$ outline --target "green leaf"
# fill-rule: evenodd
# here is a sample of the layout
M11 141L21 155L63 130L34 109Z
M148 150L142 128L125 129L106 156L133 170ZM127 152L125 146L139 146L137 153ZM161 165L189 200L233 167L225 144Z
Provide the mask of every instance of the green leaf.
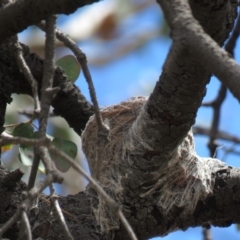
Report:
M25 153L23 148L19 147L19 153L18 157L20 161L24 166L28 166L31 167L32 165L33 159L31 158L26 154ZM45 173L45 168L43 164L42 163L41 161L38 168L39 172L40 171L44 173Z
M14 129L12 133L13 136L18 137L30 138L34 138L34 134L33 130L34 130L31 124L27 123L22 123L20 124L14 128ZM23 144L19 145L23 148L31 147L30 146L30 145Z
M39 131L35 131L33 134L33 138L37 139L38 137L38 135ZM52 141L54 138L53 136L46 134L46 137Z
M61 58L56 61L56 65L62 68L65 72L65 73L69 79L70 80L74 83L77 79L80 73L81 68L80 65L77 60L73 55L67 55Z
M76 157L77 153L77 146L74 142L67 140L66 140L59 138L54 138L52 142L53 145L57 148L62 151L66 154L73 159ZM62 172L67 172L71 166L70 165L67 161L62 158L63 157L58 156L50 151L51 157L55 164L57 169Z

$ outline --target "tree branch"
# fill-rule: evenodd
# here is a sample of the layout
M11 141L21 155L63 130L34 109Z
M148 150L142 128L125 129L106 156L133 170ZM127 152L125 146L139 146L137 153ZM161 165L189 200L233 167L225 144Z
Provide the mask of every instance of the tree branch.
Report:
M165 16L169 24L173 30L173 34L172 34L174 43L179 46L178 51L182 50L193 57L197 57L207 70L217 76L222 83L227 87L238 100L240 100L240 84L238 80L240 77L240 67L236 61L232 59L229 53L218 47L220 43L221 45L225 39L223 38L219 41L215 42L211 37L205 34L204 30L209 33L204 27L202 28L197 21L193 20L191 10L187 1L182 0L172 2L168 1L158 1L165 13ZM217 3L213 8L214 11L219 10L219 13L225 9L230 12L226 16L227 18L225 22L227 27L225 30L228 30L229 25L233 25L236 15L229 16L237 11L232 6L236 6L236 1L226 1L221 3ZM197 5L194 0L190 1L195 4L196 7ZM213 36L215 41L215 36ZM210 1L209 5L211 5Z
M3 41L20 32L27 28L29 26L34 25L47 18L48 16L56 14L70 14L74 12L79 8L92 3L100 1L98 0L50 0L52 1L44 0L29 0L25 1L21 0L19 1L14 1L13 3L7 4L4 8L0 9L0 43L3 43Z
M126 102L104 109L102 113L104 119L109 120L110 130L110 144L105 144L104 151L103 171L99 181L110 196L123 203L125 210L124 214L129 217L129 221L138 237L147 238L155 236L159 234L163 235L184 225L182 220L187 221L184 216L190 217L199 202L212 195L216 178L211 174L215 174L228 166L215 159L205 159L196 155L194 148L194 140L190 128L194 124L197 111L205 94L205 88L210 79L211 73L202 58L198 58L192 49L194 44L192 34L196 37L198 33L192 33L195 27L200 31L199 35L212 44L213 40L203 32L202 28L192 16L191 11L202 25L204 30L217 41L217 51L222 51L219 46L224 42L233 26L236 12L236 3L231 1L226 1L220 6L214 1L208 1L203 4L191 0L192 11L186 6L188 1L167 1L158 1L164 5L164 10L170 21L171 33L173 37L173 43L163 68L161 76L148 100L144 98L133 98ZM111 211L104 206L100 199L93 207L97 219L103 231L111 235L111 229L120 228L117 239L125 239L126 235ZM84 152L88 160L92 173L96 162L96 146L96 126L95 120L91 119L82 136ZM176 225L177 215L179 220Z
M80 135L86 124L90 116L94 113L92 105L85 98L77 87L69 81L62 70L58 66L55 70L53 82L53 87L59 87L60 89L52 101L52 105L54 109L54 113L63 117L74 130ZM32 96L32 91L30 85L24 76L19 70L17 62L13 52L9 46L9 41L7 41L1 45L0 52L0 66L1 70L0 77L0 83L2 87L2 94L5 100L0 103L4 104L7 100L8 104L11 100L11 93L23 94L27 94ZM23 55L27 64L38 84L39 91L41 88L43 73L43 60L35 54L29 52L29 48L22 44L23 51ZM3 106L0 111L4 110ZM0 122L4 123L4 119ZM40 91L39 96L41 96Z
M126 102L104 109L102 113L103 119L110 122L110 141L103 146L104 154L99 182L110 197L123 205L123 212L138 237L143 239L166 234L177 229L185 229L191 226L198 226L210 221L213 225L224 226L240 221L240 215L239 182L240 170L230 168L217 159L201 158L194 152L194 140L190 129L195 120L196 114L205 93L205 86L208 82L211 74L209 66L205 65L204 59L193 54L195 50L190 49L193 45L192 40L203 33L202 29L192 17L186 1L172 1L162 0L160 4L164 4L164 10L169 19L172 30L173 44L163 69L161 77L149 99L141 98L133 98ZM59 199L60 205L64 211L68 225L73 229L73 237L78 237L77 233L81 231L83 238L91 234L92 238L107 239L128 239L128 235L117 217L115 212L109 208L90 184L88 190L84 193ZM193 14L202 25L204 30L219 44L223 43L233 25L236 3L232 1L224 1L222 5L215 1L205 1L201 2L190 0ZM92 110L91 106L72 84L67 81L61 70L56 69L53 83L61 89L53 101L54 110L64 116L79 134L84 126ZM1 73L3 78L0 84L9 84L5 86L7 94L14 92L30 94L31 88L16 66L11 56L11 51L0 48L0 61L5 67ZM83 136L83 147L93 173L96 162L97 124L93 117L88 123ZM10 193L0 186L0 198L5 200L0 206L8 215L8 207L12 217L14 212L11 208L17 206L22 188L19 186L18 191ZM37 81L41 84L43 68L41 60L34 55L29 54L28 49L23 47L25 59ZM45 219L48 209L48 202L43 197L39 207L39 216L33 216L32 224L41 222L42 226L35 228L34 236L40 236L44 228L50 225L40 219ZM64 239L58 223L53 221L50 232L51 238ZM200 32L187 38L195 26ZM9 207L7 201L13 198L13 193L17 200ZM79 117L79 112L75 112L79 108L84 118ZM213 42L210 38L203 38L207 41ZM184 23L179 23L181 16ZM185 36L180 35L185 32ZM6 218L1 221L6 222Z

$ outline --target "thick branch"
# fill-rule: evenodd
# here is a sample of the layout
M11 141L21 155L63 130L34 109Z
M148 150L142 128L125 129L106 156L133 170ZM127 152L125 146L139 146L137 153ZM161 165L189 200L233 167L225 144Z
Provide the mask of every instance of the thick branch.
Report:
M211 35L216 41L216 36L209 33L204 26L202 27L192 17L192 13L187 1L183 0L171 1L165 1L158 1L162 7L168 22L173 30L173 41L180 47L177 49L182 49L188 54L190 54L193 58L197 58L199 62L201 62L207 70L217 76L222 83L227 87L238 100L240 100L240 84L238 80L240 77L240 66L231 57L228 53L219 47L218 43L223 43L224 38L219 42L212 41ZM218 12L220 14L226 11L226 20L223 24L226 26L225 30L229 30L229 25L232 25L235 19L234 14L237 10L232 6L236 6L237 1L225 1L217 3L213 7L211 0L208 4L212 6L212 11ZM198 6L203 7L196 1L192 0L191 2L194 7ZM204 30L210 35L211 36L205 34ZM219 35L216 31L214 34Z
M148 211L145 212L145 215L140 215L136 212L129 213L125 208L125 214L130 218L134 220L140 226L135 228L138 232L146 220L153 220L147 227L150 235L146 236L141 235L140 239L144 239L160 234L164 235L172 228L179 228L185 230L189 227L193 227L200 226L206 222L219 227L226 227L233 223L240 223L240 170L226 167L224 171L216 172L216 179L214 189L214 195L210 196L203 201L198 201L196 208L191 214L184 216L180 216L181 209L176 208L169 218L163 218L158 208L153 205L148 207ZM59 198L60 205L70 229L76 240L79 236L79 232L81 232L81 237L88 239L107 239L107 237L100 233L100 230L92 214L91 203L91 196L87 196L84 192L73 196L63 197ZM4 177L7 171L0 167L0 199L4 200L0 202L0 212L2 213L0 217L0 224L4 223L15 213L16 209L21 201L21 192L26 189L26 185L21 182L16 184L16 188L12 189L4 185ZM34 227L33 233L35 237L39 237L46 228L47 222L45 221L51 208L49 200L44 196L40 196L39 208L37 212L33 208L30 214L31 223ZM60 223L57 221L53 221L49 233L49 239L66 239ZM11 239L16 239L19 230L16 228L15 230L11 229L5 236ZM124 235L124 229L117 231L115 239L128 239L128 234ZM138 198L139 203L142 198ZM54 220L55 215L51 216ZM151 198L148 200L151 202Z
M186 32L186 25L193 31L198 32L200 27L192 17L187 5L187 1L164 1L159 1L160 5L164 5L164 10L171 27L173 39L173 44L163 67L163 70L154 90L150 97L145 109L149 116L143 116L151 119L151 121L144 120L149 126L144 126L146 130L146 139L155 136L155 146L151 146L153 150L157 149L163 152L171 155L187 133L195 121L197 111L205 94L205 87L210 78L211 73L204 61L197 55L191 54L191 49L198 49L199 45L190 37L194 34L190 30ZM228 36L230 30L229 26L233 27L236 6L229 1L225 1L221 7L217 5L213 6L213 1L209 1L203 6L192 1L192 10L198 21L203 24L203 28L220 46ZM202 31L202 35L206 38L210 38ZM205 52L205 47L200 50ZM218 50L222 50L217 46ZM151 126L153 123L155 127ZM213 64L214 60L210 63Z
M214 174L227 166L214 159L203 159L197 156L194 150L194 138L189 130L195 121L197 111L205 94L205 88L210 79L211 73L202 59L195 55L187 48L189 32L185 32L185 25L198 24L186 10L186 17L188 21L183 21L180 26L171 24L172 30L173 44L164 65L160 79L157 83L153 92L148 100L141 98L133 98L128 101L106 109L102 112L104 121L106 118L110 123L110 143L105 145L103 160L103 171L99 180L111 196L123 204L125 212L137 235L142 238L148 238L159 234L163 235L183 225L175 222L176 216L183 220L185 216L190 216L199 202L212 195L215 179ZM233 26L236 10L236 2L226 1L220 6L214 1L207 1L202 5L192 0L193 13L205 30L220 46L224 42ZM88 124L83 136L83 149L89 162L92 172L97 160L95 144L97 140L96 136L96 126L93 118ZM111 229L119 228L119 223L112 213L104 205L101 200L94 205L96 216L103 230L111 234ZM185 17L184 10L180 0L170 1L160 1L171 5L163 10L175 21L179 21L179 17ZM118 239L125 239L125 235L120 227ZM178 7L182 10L181 15L173 14ZM193 46L193 42L189 45Z
M60 68L56 68L54 76L54 80L53 87L60 87L60 91L57 93L52 102L52 105L54 109L54 113L63 117L74 130L80 135L86 124L89 118L93 114L93 110L92 106L81 93L79 89L73 84L67 78L64 73ZM7 41L1 45L0 51L1 77L1 93L9 100L12 93L32 95L32 90L30 85L22 73L20 73L14 54L11 51L9 45L9 41ZM41 83L43 75L43 61L35 54L30 53L28 47L22 44L23 50L23 54L26 61L33 75L39 84L38 89L41 89Z
M17 1L13 1L13 3L6 5L4 8L0 9L0 43L3 43L3 41L27 28L27 27L38 23L42 20L46 19L48 16L56 14L70 14L74 12L79 8L85 6L85 5L100 1L98 0L50 0L52 1L46 0L19 0Z
M144 239L158 235L164 235L179 228L184 229L190 226L197 226L209 221L217 225L221 225L232 222L239 222L239 172L214 159L202 159L195 154L193 136L189 130L195 119L197 110L205 92L205 86L209 80L210 72L201 60L186 49L186 41L178 41L173 27L173 35L174 41L163 70L160 80L156 85L155 89L149 100L138 98L104 110L103 118L111 123L110 142L105 144L102 171L99 181L111 196L123 205L123 211L139 238ZM93 238L101 239L115 237L115 239L128 239L128 235L121 226L118 219L101 198L100 198L90 186L88 190L89 198L84 194L74 197L70 196L60 200L69 224L74 223L70 227L77 235L80 226L90 223L94 225ZM55 72L54 84L62 88L52 103L56 112L65 117L79 134L92 110L91 106L74 86L68 82L60 69ZM205 29L218 43L222 44L233 24L235 5L230 5L230 1L224 1L223 6L213 5L211 1L205 1L204 6L196 3L192 0L193 12ZM31 89L11 57L11 52L0 49L0 61L5 67L2 72L2 76L8 76L0 82L10 85L5 87L7 95L14 92L31 94ZM93 119L89 123L83 136L84 148L92 171L97 160L96 156L97 126ZM32 70L34 76L40 83L42 78L42 64L41 60L24 48L25 58ZM51 229L53 236L61 239L60 230L55 221ZM43 214L43 220L48 213L46 206L40 206L39 215ZM81 230L81 234L86 232L86 240L90 234L91 224ZM5 201L3 205L5 211L18 204L7 205ZM232 211L226 208L231 204L236 208ZM97 225L91 209L92 208L101 229ZM44 231L40 227L36 237ZM21 189L16 193L18 202ZM82 124L81 113L85 117ZM80 206L85 206L82 210L78 212ZM13 196L4 196L4 200ZM226 190L229 196L224 197ZM77 208L70 209L72 205ZM75 111L80 108L80 113ZM79 218L74 218L75 213ZM177 25L177 32L180 32Z
M85 193L80 193L73 196L63 197L59 198L60 205L68 225L75 239L79 239L79 233L81 233L81 238L85 239L94 240L100 239L102 240L106 239L103 234L100 233L100 230L92 213L90 200ZM39 237L43 237L46 232L47 226L51 221L51 225L48 230L48 239L64 240L66 237L59 221L56 221L56 213L50 214L51 208L50 200L46 196L42 195L39 199L38 209L34 208L30 210L30 216L33 234L35 238ZM13 186L5 185L5 178L8 177L6 169L4 169L0 164L0 225L4 224L14 215L22 200L22 192L26 190L26 186L22 181L18 182ZM19 228L16 224L2 236L14 240L18 238Z

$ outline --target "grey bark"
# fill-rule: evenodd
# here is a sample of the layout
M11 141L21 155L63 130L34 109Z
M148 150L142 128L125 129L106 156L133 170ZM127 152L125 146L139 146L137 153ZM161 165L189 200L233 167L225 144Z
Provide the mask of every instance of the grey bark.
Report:
M79 89L68 80L66 76L60 68L57 68L55 72L53 87L59 86L60 90L52 102L55 114L63 117L75 131L77 133L80 135L86 124L89 118L93 113L93 109L91 105L81 93ZM0 91L0 95L3 99L0 103L11 103L11 94L15 93L18 94L26 94L31 95L31 88L21 72L19 71L17 63L14 56L13 50L11 50L11 46L10 41L7 41L1 45L0 52L1 72ZM38 89L41 89L41 82L43 74L43 60L33 53L30 53L28 47L22 44L24 57L32 72L39 85ZM3 125L5 113L0 116L1 127ZM72 109L76 109L73 112Z
M13 4L10 3L0 10L0 43L3 43L3 41L27 28L29 26L37 24L51 15L58 14L70 14L74 12L79 8L85 6L85 5L100 1L98 0L54 0L50 1L46 0L43 1L39 0L19 0L17 1L13 1Z
M138 98L104 110L102 118L108 118L110 125L110 142L105 145L104 149L103 164L99 181L106 191L118 202L123 206L124 213L139 239L145 239L159 235L165 235L174 230L203 225L207 223L217 226L228 226L233 223L239 222L240 200L239 188L240 170L229 167L213 159L201 159L195 155L193 148L193 138L190 129L194 122L212 72L219 76L225 82L226 72L218 71L214 62L219 53L215 48L217 44L222 45L232 29L236 15L236 1L201 1L193 0L189 1L194 15L205 31L217 42L213 50L215 58L210 55L206 65L206 56L200 53L206 49L200 46L200 52L195 45L196 35L201 38L205 35L196 21L191 21L191 14L185 1L159 1L170 24L173 43L159 80L156 84L155 88L149 99ZM59 200L71 232L76 239L130 239L117 218L106 205L90 185L85 192L61 198ZM60 86L61 90L54 99L52 103L55 113L64 117L71 127L80 135L93 111L91 105L86 100L77 87L69 82L61 69L57 69L54 78L54 86ZM24 76L20 73L13 55L9 39L0 46L0 124L2 131L4 120L6 104L10 102L12 93L31 94L30 86ZM6 17L7 11L14 9L12 16L20 16L24 19L21 24L10 27L11 31L7 31L4 24L0 29L0 43L30 25L36 23L47 16L54 13L70 13L78 7L91 2L73 1L57 1L48 8L49 1L41 6L41 12L38 16L38 9L32 8L31 14L24 18L25 1L20 1L21 7L18 12L14 5L0 11L0 23L2 17L7 24L12 24ZM49 239L64 239L63 232L54 215L48 220L49 204L44 195L40 199L39 208L31 211L30 216L34 237L40 236L50 225ZM25 190L25 186L21 181L13 187L8 187L4 181L7 171L1 166L0 177L0 224L2 224L14 214L21 200L21 192ZM97 139L97 129L93 118L88 123L83 136L84 149L89 161L90 169L95 172L96 159L95 150ZM34 76L41 86L42 72L42 60L34 54L29 53L28 48L24 46L24 56ZM185 157L193 162L192 168L199 173L201 167L193 165L202 161L205 165L205 171L211 175L205 178L206 183L202 183L201 178L192 174L184 175ZM199 192L194 192L195 188L190 188L194 202L188 195L184 206L182 203L186 196L174 192L177 188L181 193L188 187L191 182ZM11 239L15 239L18 230L17 225L5 235ZM174 194L183 198L171 204L164 202L164 196L168 197L169 201L174 200ZM233 67L235 63L224 54L223 59ZM184 178L173 186L174 178L178 179L179 175ZM232 73L231 79L238 74L235 70L226 69ZM27 1L35 6L39 6L39 1ZM239 83L230 81L230 88ZM210 43L206 48L208 52L212 45ZM179 11L186 14L178 15ZM165 195L169 189L170 195ZM239 97L237 90L234 94ZM70 6L71 10L66 9Z

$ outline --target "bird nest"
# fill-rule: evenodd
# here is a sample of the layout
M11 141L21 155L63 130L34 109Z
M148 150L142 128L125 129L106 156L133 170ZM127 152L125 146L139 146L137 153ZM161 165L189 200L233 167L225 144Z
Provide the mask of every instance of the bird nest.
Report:
M187 214L194 210L198 201L202 200L212 193L214 186L214 180L212 173L227 165L217 159L207 158L202 158L197 155L194 148L194 138L191 130L189 132L177 149L171 156L163 167L156 167L152 176L151 183L140 195L141 198L146 198L151 195L159 196L156 202L163 215L167 217L173 208L176 207L183 209L182 214ZM130 154L134 152L135 156L142 156L144 151L151 151L151 145L148 138L146 141L146 133L149 129L144 128L146 122L153 121L157 121L150 118L147 112L143 110L147 98L143 97L137 97L116 105L105 108L101 112L103 121L110 126L109 141L103 146L101 159L101 171L99 181L102 186L109 195L117 201L121 202L124 197L123 192L122 180L126 175L131 174L131 169L136 168ZM93 174L99 169L95 169L96 164L99 159L97 147L99 141L98 130L94 115L89 121L82 135L83 149L88 161L91 173ZM98 206L94 210L97 219L103 231L108 232L119 228L119 222L116 216L101 198L99 198ZM158 156L157 162L161 162L161 156ZM143 181L138 183L143 186ZM137 150L141 152L136 154Z

